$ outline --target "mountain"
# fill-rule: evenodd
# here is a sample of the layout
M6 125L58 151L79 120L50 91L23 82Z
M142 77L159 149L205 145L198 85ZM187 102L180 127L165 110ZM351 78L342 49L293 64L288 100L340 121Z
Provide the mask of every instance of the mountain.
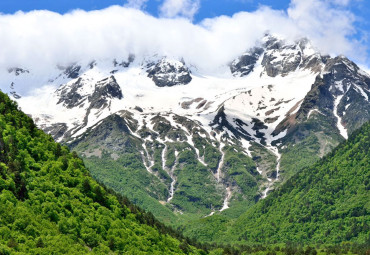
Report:
M232 221L224 216L219 215L200 220L192 225L186 234L201 240L224 242L249 243L267 243L324 244L339 244L344 242L361 244L365 244L363 254L368 251L370 238L370 182L370 138L370 121L350 136L348 140L342 143L317 163L301 170L273 192L265 199L260 201L237 219Z
M76 153L71 153L68 148L54 142L50 136L37 129L32 119L18 110L16 103L12 101L0 91L0 225L0 254L85 254L89 253L104 254L120 254L124 253L137 254L149 253L154 254L200 254L202 251L190 246L184 238L176 239L170 235L175 236L179 234L155 220L152 214L147 213L130 203L126 198L119 196L101 186L90 176L81 159L77 157Z
M220 213L236 218L300 170L322 158L370 118L370 76L344 56L332 57L320 54L306 38L291 42L273 35L266 35L252 48L243 53L215 73L205 73L183 59L169 56L130 56L123 60L97 60L86 64L77 62L67 67L58 66L44 83L27 68L11 68L4 79L11 84L15 93L19 84L33 82L44 84L43 89L30 96L19 95L17 102L35 121L40 128L52 135L54 139L67 145L81 156L93 177L168 223L187 222L192 219Z

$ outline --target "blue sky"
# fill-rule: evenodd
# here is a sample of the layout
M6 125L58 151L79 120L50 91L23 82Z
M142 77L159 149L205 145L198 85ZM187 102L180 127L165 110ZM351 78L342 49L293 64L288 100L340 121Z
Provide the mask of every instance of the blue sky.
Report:
M65 0L61 1L41 0L1 0L0 5L0 12L5 13L13 13L19 10L26 11L45 9L60 13L65 13L76 8L87 10L87 11L100 9L108 7L112 5L122 5L128 2L127 1L117 0ZM201 7L195 17L195 21L199 21L206 18L223 15L230 15L242 11L251 11L256 9L260 5L267 5L272 7L275 9L287 9L290 1L284 0L266 0L262 1L246 0L201 0ZM144 9L153 15L157 17L159 7L163 1L157 0L150 0L146 2Z

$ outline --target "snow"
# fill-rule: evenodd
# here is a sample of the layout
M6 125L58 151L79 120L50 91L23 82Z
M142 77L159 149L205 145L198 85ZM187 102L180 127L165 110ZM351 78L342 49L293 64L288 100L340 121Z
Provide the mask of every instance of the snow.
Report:
M251 122L253 118L264 119L277 117L277 120L271 123L265 123L267 129L262 130L268 143L281 138L285 136L285 133L273 137L272 134L276 127L286 116L287 112L295 106L300 101L299 105L292 114L299 110L301 104L303 99L310 90L315 79L315 75L308 71L296 71L284 77L278 76L273 78L269 77L254 77L251 75L248 80L252 86L247 88L229 92L229 98L223 103L228 122L237 129L242 128L256 140L260 141L256 136L256 131L252 129L253 125ZM240 126L235 123L234 119L240 119L249 126L244 125Z
M210 216L214 215L215 212L213 211L208 215L205 217L210 217Z
M256 169L259 174L262 175L263 173L258 167L257 165Z
M165 170L167 169L166 164L166 160L165 156L167 151L167 146L164 142L164 147L161 154L162 164L162 169Z
M280 179L279 178L280 164L281 154L279 152L278 148L274 146L269 145L264 147L266 148L273 153L276 157L276 180Z
M266 189L262 192L262 196L261 199L263 199L267 197L268 192L272 190L273 184L278 181L279 181L280 173L279 175L280 169L280 165L281 155L277 147L269 145L269 146L264 147L266 148L273 153L276 157L276 179L273 180L269 178L267 178L268 181Z
M360 86L354 85L356 89L356 91L360 93L365 99L366 101L370 101L369 100L368 96Z
M200 157L200 153L198 148L196 148L196 147L193 141L192 142L192 137L191 135L187 135L187 141L191 146L192 147L193 147L196 153L197 158L199 162L203 164L204 166L208 166L207 165L204 161L204 156L202 157Z
M337 97L334 102L334 106L333 113L334 115L337 119L337 127L340 132L341 135L346 139L348 139L348 136L347 131L343 124L342 125L342 120L340 116L338 114L338 106L343 96L344 95L341 95Z
M178 151L175 151L175 162L171 170L170 171L170 176L172 180L170 187L170 195L167 201L167 203L171 203L169 202L173 199L175 191L176 177L174 175L174 171L178 163Z
M144 161L144 165L145 165L148 172L152 174L154 174L152 170L151 170L155 163L154 159L152 158L148 152L146 145L147 140L148 139L144 140L143 146L146 156L147 160L148 158L149 163L146 163L146 161Z
M259 76L263 69L259 64L251 74L242 78L237 78L223 74L219 76L203 76L194 72L191 83L184 86L180 85L171 87L156 87L140 64L133 65L129 68L119 69L114 75L125 97L121 100L112 100L110 109L106 109L100 114L95 111L95 115L90 114L86 127L73 136L78 136L90 127L111 114L120 110L128 110L132 107L139 106L147 113L156 113L171 112L182 116L191 115L205 126L212 120L217 109L222 102L253 89L253 111L249 119L262 111L257 110L258 97L266 91L268 85L273 84L280 87L284 86L288 90L295 87L299 95L304 94L306 85L297 86L296 81L300 79L300 84L312 84L314 75L302 72L296 72L285 77L277 77ZM70 129L81 125L88 106L88 102L81 108L68 109L58 104L58 92L53 93L61 83L67 81L59 90L67 87L77 80L58 78L51 83L29 95L21 98L18 103L26 112L39 118L38 125L49 125L53 123L66 123ZM91 94L97 82L112 75L110 71L117 68L112 65L111 61L101 61L91 69L82 69L82 78L85 85L77 91L83 96ZM202 98L208 102L212 102L207 110L203 107L196 109L197 103L189 109L183 109L180 104L188 99ZM243 105L229 110L235 110L235 116L245 116L246 109L241 109ZM284 97L278 88L271 96L277 97L277 93L281 95L279 98L295 97L294 92ZM177 60L165 59L174 65L184 65ZM286 107L277 114L282 116ZM50 116L48 120L41 116ZM249 108L247 104L244 104L245 108ZM274 127L268 128L272 132ZM266 89L260 89L263 85ZM208 133L213 129L207 129ZM304 77L307 82L303 81Z
M206 75L198 73L195 67L192 74L192 80L189 84L170 87L157 87L147 75L145 64L154 61L161 61L161 68L165 68L169 64L178 68L184 65L179 60L169 58L163 59L157 56L155 60L151 57L142 62L137 61L131 64L129 68L113 67L111 60L100 61L91 69L82 68L80 76L84 85L77 90L84 100L80 107L69 109L58 103L61 89L68 89L77 79L68 79L55 73L51 77L59 77L50 82L44 82L39 79L46 86L17 100L20 106L29 114L38 119L37 124L44 127L49 126L54 123L65 123L69 130L82 126L89 105L88 96L93 93L96 83L112 75L110 71L115 70L114 76L122 91L124 97L120 100L112 98L109 102L110 106L104 109L93 109L87 117L87 123L78 131L72 134L75 138L111 114L124 110L130 110L138 122L139 129L146 123L147 128L153 131L154 124L150 119L158 114L166 119L174 127L178 127L185 131L189 145L194 148L198 161L205 166L204 157L200 157L199 149L195 147L192 134L188 129L173 119L175 114L182 116L186 116L195 121L205 130L206 134L198 133L202 137L211 139L220 143L220 151L222 155L215 177L220 184L222 177L222 169L225 155L223 151L226 141L222 141L221 137L227 134L232 137L230 130L219 132L214 136L210 133L215 130L210 125L221 106L224 107L227 121L235 128L245 134L249 134L254 141L261 144L261 140L253 128L254 117L265 122L266 128L258 131L263 132L266 143L266 148L276 155L276 168L277 176L276 180L269 179L268 187L263 194L267 194L273 183L279 179L280 161L281 156L277 147L271 145L272 142L285 137L286 129L275 136L272 135L277 126L294 106L298 106L290 115L298 111L303 99L310 90L317 74L309 70L297 70L285 76L268 77L265 73L261 63L263 55L261 56L252 73L244 77L233 77L227 67L222 67L220 74ZM167 146L166 139L156 139L165 146L162 152L162 167L171 177L170 195L167 202L170 202L174 195L176 180L174 169L176 165L169 169L165 166L165 161ZM145 138L142 145L143 149L142 154L144 164L148 172L154 174L151 170L154 162L146 147L146 142L150 142L151 138ZM282 52L274 52L275 61L291 61L300 49L286 49ZM208 108L204 106L197 108L200 103L192 103L188 109L184 109L181 104L198 98L207 101ZM242 146L245 154L251 157L250 142L245 139L241 139ZM231 194L231 187L226 187L226 196L221 211L227 209ZM314 50L307 46L304 50L305 55L311 54ZM143 109L142 113L132 110L136 105ZM236 119L242 120L245 124L237 125ZM316 110L310 110L307 119ZM130 130L133 135L141 139L139 135ZM338 82L339 89L343 88ZM358 88L361 93L366 93ZM263 173L257 168L258 173ZM178 152L176 150L176 161Z
M252 159L252 155L249 149L250 145L250 142L244 139L241 139L241 141L242 145L246 152L247 156L251 157Z
M231 189L232 188L228 187L226 189L226 196L223 203L223 207L220 209L220 213L221 212L229 208L229 202L231 198L232 194Z
M338 89L343 93L344 93L343 82L343 80L339 81L336 81L334 84L334 86Z
M316 112L320 114L325 116L325 114L324 114L320 111L317 109L311 109L307 115L307 119L309 119L312 113Z
M262 199L266 198L268 193L271 189L271 185L269 184L266 189L262 192L262 198L261 196Z
M222 157L221 155L221 160L219 162L216 174L217 181L220 182L221 175L221 171L224 164L224 160L225 154L222 149L225 145L226 144L220 143L220 150Z
M276 152L271 146L271 142L286 136L286 130L273 138L272 133L275 129L277 124L284 119L287 112L305 96L314 81L315 75L305 71L296 71L284 77L279 76L274 78L266 76L261 77L262 67L258 65L254 72L246 77L240 78L201 76L194 73L192 82L185 86L166 87L162 88L156 87L140 66L119 70L114 75L124 95L122 100L115 99L111 100L109 109L95 109L90 113L85 127L77 132L73 136L81 135L87 128L91 127L111 114L121 110L128 110L135 106L140 106L144 112L139 114L134 110L135 117L138 121L139 129L146 122L147 128L153 130L153 124L149 119L159 113L169 121L173 127L180 125L173 120L173 113L183 116L189 115L200 123L211 139L221 140L222 133L214 137L209 135L213 128L208 125L213 119L220 105L224 105L228 121L236 128L241 128L251 135L256 141L261 142L256 137L256 132L253 128L252 118L258 118L279 117L275 122L266 124L267 128L259 131L264 133L270 151ZM27 112L40 117L39 125L49 125L53 123L66 123L70 129L81 125L86 113L88 101L81 107L68 109L57 103L58 99L58 93L54 93L56 89L56 85L49 85L31 96L26 96L19 100L21 107L27 105ZM85 97L92 93L95 83L111 75L108 71L112 68L110 64L100 64L86 71L82 77L86 84L78 92ZM199 97L212 103L208 109L192 107L184 110L181 106L182 102L191 100ZM149 173L153 173L150 168L155 164L144 143L151 141L147 137L142 145L144 150L142 152L144 164ZM191 134L187 133L187 141L195 150L199 162L206 166L203 158L199 154L199 150L194 145ZM217 181L220 182L224 156L222 148L226 145L222 143L220 149L222 156L216 174ZM172 200L176 180L171 169L167 169L172 179L168 201ZM242 145L247 155L251 156L249 149L250 145L249 141L242 139ZM162 165L165 170L165 151L162 150ZM239 119L246 123L240 126L236 125L235 119ZM59 89L67 87L75 81L71 81ZM223 208L229 206L226 199ZM276 171L279 172L279 158ZM231 136L229 129L224 131ZM140 137L131 130L131 134ZM298 79L300 86L296 86ZM44 105L40 111L40 104ZM261 103L260 102L262 98L266 99ZM273 113L267 114L272 109ZM169 113L168 117L165 113ZM160 141L165 145L164 141Z

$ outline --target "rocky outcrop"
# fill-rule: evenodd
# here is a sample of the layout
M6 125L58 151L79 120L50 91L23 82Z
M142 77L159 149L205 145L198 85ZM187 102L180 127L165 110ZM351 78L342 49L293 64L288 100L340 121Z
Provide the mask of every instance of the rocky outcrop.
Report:
M150 77L158 87L169 87L177 85L185 85L191 82L192 79L190 69L185 65L184 61L170 60L166 58L162 58L161 60L156 63L151 63L146 67L148 67L147 71L149 79Z
M109 100L114 98L121 99L123 98L123 95L121 89L116 80L114 76L113 75L111 76L106 78L102 80L97 82L95 86L95 89L92 95L88 97L89 103L90 101L90 105L89 109L99 109L107 106Z
M244 54L240 57L235 60L230 64L230 68L231 72L234 76L242 77L247 75L253 71L256 64L259 58L263 52L264 51L262 48L256 47L251 50L247 53Z
M64 72L64 73L67 78L73 79L78 78L80 70L81 70L81 66L79 65L70 65L72 66L67 67Z
M265 71L268 76L273 77L280 75L285 76L291 72L297 69L297 68L301 62L302 58L302 53L299 44L295 44L289 45L290 44L285 44L280 40L272 36L268 36L265 40L266 40L265 45L266 50L261 63Z
M75 107L80 105L86 97L87 96L81 95L80 91L83 87L85 83L83 79L82 78L78 78L77 80L69 85L65 85L60 88L56 91L59 95L59 99L57 103L57 104L61 104L62 103L66 108L71 109Z
M15 76L18 76L25 73L29 73L29 70L16 67L11 67L13 68L9 68L8 71L10 73L14 73Z

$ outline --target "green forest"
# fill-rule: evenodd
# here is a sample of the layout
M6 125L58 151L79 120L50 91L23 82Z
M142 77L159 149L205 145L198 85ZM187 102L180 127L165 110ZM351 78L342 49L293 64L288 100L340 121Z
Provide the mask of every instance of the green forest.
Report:
M297 245L308 244L314 245L351 243L362 244L365 249L369 249L370 243L370 122L353 133L348 140L342 143L330 153L312 166L304 168L278 188L265 199L259 201L236 220L231 220L224 216L220 215L200 220L185 229L186 234L203 241L214 240L224 243L254 244L258 243L265 244L292 243Z
M248 206L240 217L233 219L225 214L220 214L194 221L184 228L173 229L156 220L152 214L141 209L122 196L95 181L81 159L66 147L54 142L52 137L37 128L31 118L19 110L16 103L0 92L0 254L191 254L369 254L370 248L370 151L370 122L353 133L350 138L312 166L304 168L279 187L266 198L252 206ZM236 158L235 164L249 164L249 161L243 162ZM235 182L249 182L247 180L235 178ZM186 153L179 160L186 160Z
M134 254L164 254L201 253L201 251L192 246L179 234L155 220L151 213L147 213L131 203L124 197L115 195L92 179L82 160L78 158L76 153L70 152L68 148L55 143L50 136L37 129L32 119L17 109L17 105L4 94L0 92L0 254L82 254L92 252L98 254L108 254L112 252Z

